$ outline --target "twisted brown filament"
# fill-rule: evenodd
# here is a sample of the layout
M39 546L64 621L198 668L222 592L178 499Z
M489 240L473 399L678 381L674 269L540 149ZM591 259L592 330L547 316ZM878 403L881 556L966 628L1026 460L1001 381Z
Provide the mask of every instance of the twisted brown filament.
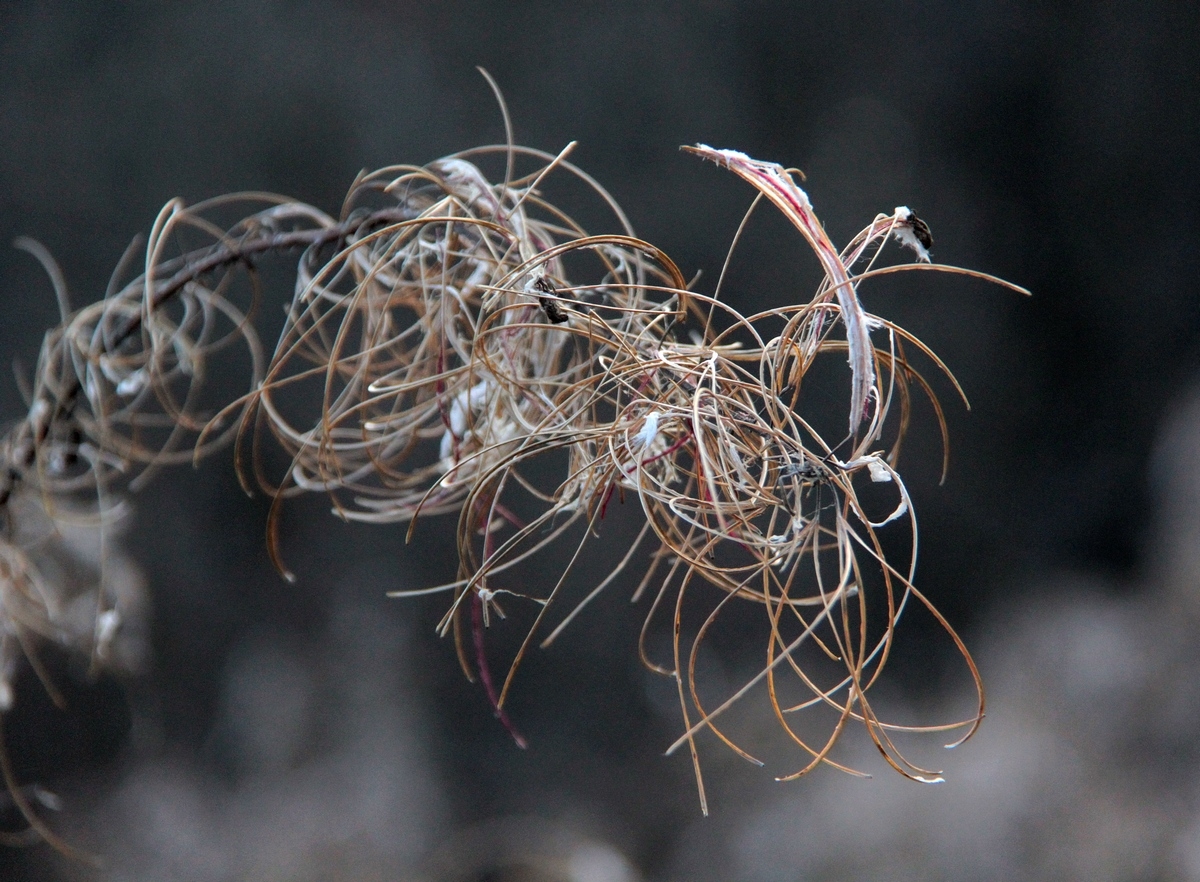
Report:
M690 288L666 253L635 237L615 200L561 154L502 145L469 151L422 166L394 166L358 176L337 218L283 197L251 194L164 208L148 239L143 270L96 304L71 313L45 338L28 414L3 441L8 487L46 500L90 492L101 511L163 466L204 456L233 440L242 483L272 496L268 547L283 574L279 521L286 499L314 490L328 494L336 515L350 521L409 524L437 515L457 516L458 572L442 589L454 598L438 630L453 635L464 672L482 678L496 713L519 741L504 707L521 661L534 642L551 643L587 603L622 573L644 567L642 661L676 682L687 744L705 805L695 736L706 729L746 759L758 760L726 730L724 714L760 687L779 725L804 758L791 779L823 763L845 769L832 752L847 723L859 722L892 768L919 781L938 775L905 760L892 735L903 728L879 719L870 696L892 652L896 622L909 606L928 609L961 652L979 695L970 718L921 728L970 735L984 715L982 681L961 639L913 584L918 544L915 513L897 467L915 390L929 399L945 437L941 405L911 355L954 380L945 365L911 333L863 309L856 292L863 281L914 269L993 278L927 262L875 266L888 237L919 223L906 208L874 219L842 252L834 248L790 172L732 151L692 150L740 174L793 222L825 272L809 302L747 315ZM756 674L714 706L702 698L699 651L736 605L761 610L762 662ZM645 521L635 539L580 601L566 601L567 587L614 498L636 500ZM270 359L264 357L253 326L259 257L299 249L294 294ZM801 394L815 362L847 358L851 391L847 437L825 439L806 415ZM530 603L534 618L502 679L492 677L484 635L502 603ZM592 235L544 196L546 186L562 175L581 181L612 214L618 231ZM507 578L553 547L575 543L556 580L514 588ZM246 395L215 403L203 382L226 357L250 375ZM5 553L4 590L28 598L36 581L17 547ZM800 709L830 709L835 722L823 740L813 740L796 723ZM50 630L35 602L11 626L20 638ZM889 559L879 534L885 530L907 535L907 553ZM650 637L661 625L672 635L670 659L655 659ZM504 180L495 184L481 170L497 154L506 158ZM253 205L254 210L226 229L214 218ZM265 465L271 447L288 463L277 475ZM891 491L889 507L881 511L869 484Z

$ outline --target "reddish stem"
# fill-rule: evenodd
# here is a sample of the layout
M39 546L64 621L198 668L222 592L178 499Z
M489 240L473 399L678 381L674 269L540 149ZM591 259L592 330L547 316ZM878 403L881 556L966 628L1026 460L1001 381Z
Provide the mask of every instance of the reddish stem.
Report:
M498 696L487 659L484 638L483 603L479 588L472 590L472 596L470 604L472 632L478 673L495 716L521 749L525 749L528 745L525 739L521 736L500 704ZM489 525L485 524L484 547L484 567L489 563L494 550L494 545ZM476 512L486 519L488 506L477 503Z
M520 530L526 526L525 522L508 508L497 502L493 504L496 512L511 525Z
M657 454L641 461L641 465L644 466L664 457L669 455L684 446L692 437L690 432L681 437L668 448Z
M477 669L494 714L519 747L525 750L528 745L526 741L516 729L504 709L500 707L497 693L486 656L484 641L484 629L482 617L482 600L477 589L471 599L471 618Z
M610 500L617 485L616 482L612 482L609 486L601 505L600 514L600 519L603 520Z

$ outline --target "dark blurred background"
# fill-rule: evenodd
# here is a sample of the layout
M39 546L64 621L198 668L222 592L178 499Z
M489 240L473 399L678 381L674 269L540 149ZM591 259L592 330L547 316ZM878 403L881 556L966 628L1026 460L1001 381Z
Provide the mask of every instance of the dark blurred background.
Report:
M1200 712L1188 689L1196 575L1188 477L1198 447L1187 403L1199 363L1200 59L1195 3L796 3L710 1L693 3L6 3L0 6L0 242L31 235L58 257L77 305L99 298L124 248L166 201L248 189L280 191L334 212L359 169L415 162L504 138L500 113L475 65L486 66L505 92L519 142L553 152L578 139L574 160L612 191L639 232L710 289L752 192L738 180L677 150L698 141L798 167L834 242L845 242L878 212L909 204L934 229L936 260L999 275L1033 291L1029 299L981 283L930 276L863 289L867 306L919 334L955 371L973 405L968 414L941 383L951 429L951 467L943 487L936 431L917 430L903 463L923 529L919 585L980 653L996 703L977 740L944 758L950 783L938 788L825 774L786 786L708 746L714 817L700 819L687 758L660 756L680 730L669 684L644 675L634 655L640 615L617 585L554 646L530 660L511 707L532 748L518 751L433 631L445 599L386 600L383 592L452 578L450 525L427 524L405 548L402 527L346 527L317 499L289 508L284 545L300 583L287 586L270 567L262 542L267 502L241 494L227 457L164 478L143 495L125 544L146 575L152 607L149 667L138 676L79 683L68 715L55 715L28 677L7 727L17 765L64 799L51 821L74 841L106 856L109 879L803 879L889 872L891 878L1200 878L1200 757L1184 734ZM817 273L800 238L765 211L752 223L723 296L743 310L808 299ZM0 354L29 366L57 313L50 285L29 255L0 249ZM897 707L956 708L961 670L948 673L916 624L898 663ZM91 878L91 872L40 847L0 855L7 878ZM15 383L0 388L0 415L21 415ZM278 309L264 309L264 339L272 341Z

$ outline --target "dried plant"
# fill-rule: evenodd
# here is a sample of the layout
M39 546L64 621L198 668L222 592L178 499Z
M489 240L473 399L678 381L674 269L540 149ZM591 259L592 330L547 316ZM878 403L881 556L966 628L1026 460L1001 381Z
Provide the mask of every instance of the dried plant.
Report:
M356 522L415 524L420 517L456 516L459 565L455 580L429 589L453 596L439 631L453 636L464 672L481 680L498 718L524 744L504 709L519 663L536 640L548 645L619 573L643 571L634 599L646 596L641 659L677 684L684 731L671 750L687 745L707 812L695 736L707 729L741 756L759 761L725 729L725 711L760 686L777 721L804 758L790 779L823 763L844 769L831 752L848 723L859 722L892 768L919 781L938 776L906 760L892 738L902 727L879 719L870 696L889 658L899 617L911 605L927 608L958 646L978 690L977 710L968 719L916 728L968 738L984 715L983 687L971 657L951 627L914 585L918 524L897 465L915 391L930 401L945 436L945 422L933 388L909 356L954 379L935 354L905 329L864 310L856 293L861 282L895 272L938 271L977 277L1021 290L984 274L930 263L930 229L906 207L878 216L842 251L832 246L793 172L730 150L684 148L743 177L794 225L817 257L825 277L809 302L743 316L716 296L695 292L663 251L635 237L621 210L601 186L559 154L512 146L466 151L421 167L395 166L358 176L337 217L280 196L248 194L164 207L147 240L141 270L126 282L120 269L104 300L72 312L58 283L64 320L46 336L25 415L3 438L5 532L0 550L4 691L19 653L35 661L35 637L61 638L103 661L126 620L110 591L96 589L91 629L62 625L61 587L39 574L25 531L31 505L50 518L86 499L92 524L106 526L160 466L199 459L233 440L243 485L271 494L269 551L285 576L278 521L286 499L314 490L329 495L335 515ZM735 605L761 610L762 663L756 675L715 705L702 699L699 650ZM645 523L616 565L579 600L565 601L567 584L615 496L637 498ZM253 326L259 257L300 249L293 297L272 355L265 357ZM822 438L800 398L814 364L829 357L848 361L850 397L845 437ZM543 196L548 182L565 174L583 182L614 217L618 232L593 236ZM484 635L505 606L528 601L534 618L502 681L493 679ZM514 583L507 578L558 544L568 546L569 561L552 584ZM821 707L834 712L830 731L815 741L797 725L798 711ZM890 237L916 252L912 264L877 266L877 257ZM204 381L233 371L249 377L240 398ZM671 633L671 657L655 659L650 637L661 625ZM887 556L880 533L904 533L907 554ZM503 159L504 177L495 183L481 169ZM891 502L880 509L874 484L891 491ZM275 476L268 465L281 452L287 465ZM30 245L57 279L49 257Z

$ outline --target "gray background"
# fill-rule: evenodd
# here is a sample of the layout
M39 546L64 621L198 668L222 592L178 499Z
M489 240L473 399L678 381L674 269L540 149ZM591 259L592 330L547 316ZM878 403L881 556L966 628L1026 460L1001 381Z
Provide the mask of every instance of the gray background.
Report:
M647 678L633 657L639 617L618 585L552 650L532 658L511 708L532 749L517 751L433 631L443 600L386 601L383 591L430 584L453 575L447 524L428 524L405 549L402 528L345 527L316 499L289 511L285 544L301 582L286 586L269 567L263 544L265 501L240 494L227 457L164 479L145 493L127 543L147 574L153 603L151 668L135 679L78 684L69 721L49 711L28 682L8 728L18 766L68 798L61 826L109 859L112 878L519 878L476 863L454 876L437 849L502 854L499 841L596 858L573 878L813 878L849 874L960 878L1141 878L1200 878L1200 854L1187 849L1197 812L1197 753L1185 735L1200 712L1188 694L1192 569L1188 393L1200 356L1200 298L1196 297L1200 83L1196 6L1164 3L261 3L0 5L0 241L32 235L58 256L78 304L99 297L123 248L167 200L249 189L282 191L332 211L360 168L427 160L504 137L499 111L474 65L485 65L504 90L520 142L551 151L578 139L574 160L611 189L642 235L711 285L751 194L743 183L676 150L697 140L803 168L811 198L835 242L844 242L878 211L909 204L934 228L936 259L1001 275L1034 291L1033 299L955 280L879 286L864 293L868 307L914 330L950 364L973 402L968 415L942 386L952 429L951 474L939 488L936 434L917 431L905 463L924 537L918 583L980 652L999 705L977 740L950 757L949 797L893 781L847 782L831 774L784 786L710 748L714 817L700 820L686 758L660 756L678 732L669 685ZM725 292L743 310L807 298L817 274L798 237L766 214L754 224ZM31 363L55 309L51 290L26 254L0 250L0 354ZM896 702L933 710L960 685L915 624L897 664ZM87 876L41 848L0 856L11 879ZM1023 764L1032 754L1079 773L1065 783ZM14 384L0 390L3 416L20 414ZM1079 806L1112 806L1110 828Z

